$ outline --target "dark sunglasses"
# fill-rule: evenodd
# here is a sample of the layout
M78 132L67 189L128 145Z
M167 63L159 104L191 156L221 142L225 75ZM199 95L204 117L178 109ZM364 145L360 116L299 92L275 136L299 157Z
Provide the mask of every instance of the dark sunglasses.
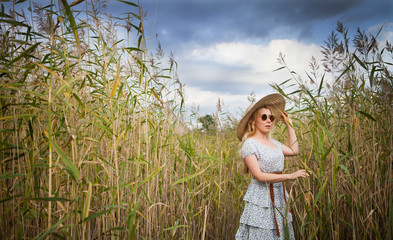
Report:
M270 121L272 121L273 122L275 118L273 115L271 115L263 114L261 117L263 121L266 121L269 116Z

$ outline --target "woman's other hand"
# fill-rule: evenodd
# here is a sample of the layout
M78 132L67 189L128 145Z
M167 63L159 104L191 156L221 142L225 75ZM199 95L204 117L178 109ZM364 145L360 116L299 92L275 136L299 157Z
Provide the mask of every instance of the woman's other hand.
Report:
M309 176L309 174L305 171L307 170L302 169L300 170L299 170L289 175L291 175L291 179L294 180L298 178L305 178Z

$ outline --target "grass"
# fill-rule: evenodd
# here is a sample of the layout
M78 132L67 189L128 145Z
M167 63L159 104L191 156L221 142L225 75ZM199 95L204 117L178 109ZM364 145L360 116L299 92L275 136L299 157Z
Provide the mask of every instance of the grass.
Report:
M1 12L0 157L0 238L70 239L233 239L243 208L242 198L251 176L243 176L235 127L238 122L219 110L212 117L214 125L205 131L190 127L183 109L183 86L176 76L177 63L170 57L166 57L159 45L156 51L152 50L143 29L143 10L133 2L122 1L128 13L124 19L103 14L106 6L93 1L81 1L68 5L67 1L54 1L47 6L31 3L31 17L24 16L25 12L14 10ZM346 28L340 25L328 40L324 50L323 70L314 59L307 83L302 81L281 58L282 65L292 76L292 80L274 86L288 101L302 151L299 156L287 159L287 168L306 167L312 174L309 180L286 184L293 198L291 203L297 239L390 239L393 233L392 164L392 88L391 63L382 60L392 55L391 45L376 48L374 38L359 31L355 37L355 49L351 50ZM128 35L127 41L118 40L115 33L123 25ZM275 134L278 140L283 141L285 134ZM286 131L281 124L277 129L278 133Z

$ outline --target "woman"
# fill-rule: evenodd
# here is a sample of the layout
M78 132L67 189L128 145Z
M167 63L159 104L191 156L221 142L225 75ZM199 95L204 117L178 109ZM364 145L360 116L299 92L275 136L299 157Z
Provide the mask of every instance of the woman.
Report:
M237 136L239 140L243 141L242 155L248 171L252 174L253 177L244 197L245 204L244 211L240 220L240 225L236 235L236 239L285 239L284 232L284 227L288 226L289 239L294 239L294 234L292 226L292 215L287 209L287 204L288 194L285 190L284 186L284 182L288 180L294 180L298 178L304 178L308 176L306 170L301 170L288 174L282 174L284 166L284 156L292 156L298 154L298 145L295 132L292 126L292 121L284 111L285 107L285 100L283 96L279 94L271 94L263 98L249 108L244 116L239 123L237 131ZM277 141L271 138L272 129L281 119L287 127L288 131L288 145L284 145Z

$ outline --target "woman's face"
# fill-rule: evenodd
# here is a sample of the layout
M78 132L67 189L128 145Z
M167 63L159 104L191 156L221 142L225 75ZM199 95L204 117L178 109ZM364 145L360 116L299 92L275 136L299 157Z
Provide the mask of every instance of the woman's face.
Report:
M271 130L273 127L273 121L270 120L271 113L270 109L266 108L262 108L258 110L255 115L255 125L256 131L258 131L263 134L268 134ZM267 116L266 120L263 120L262 117L263 115L267 115Z

